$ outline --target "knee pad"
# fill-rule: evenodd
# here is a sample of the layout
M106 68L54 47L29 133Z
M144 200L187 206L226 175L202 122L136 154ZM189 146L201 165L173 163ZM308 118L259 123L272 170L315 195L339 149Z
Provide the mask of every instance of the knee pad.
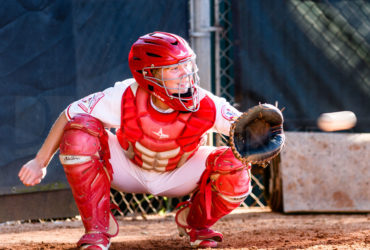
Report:
M64 129L64 133L60 145L60 155L59 157L61 162L65 167L83 164L89 162L101 162L104 170L111 181L112 179L113 170L109 161L110 155L108 143L108 136L101 122L97 119L91 116L82 114L76 116L69 122L67 124Z
M240 161L236 158L229 147L220 147L211 153L208 157L206 163L207 170L209 171L209 178L213 189L225 200L231 203L241 203L247 197L250 192L250 164L245 165Z

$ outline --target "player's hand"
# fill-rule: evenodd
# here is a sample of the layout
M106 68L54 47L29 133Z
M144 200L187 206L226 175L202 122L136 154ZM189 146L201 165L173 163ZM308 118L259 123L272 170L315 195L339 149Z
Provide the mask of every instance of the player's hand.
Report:
M33 186L39 184L46 174L46 167L45 167L35 158L26 163L21 169L18 175L23 184L27 186Z

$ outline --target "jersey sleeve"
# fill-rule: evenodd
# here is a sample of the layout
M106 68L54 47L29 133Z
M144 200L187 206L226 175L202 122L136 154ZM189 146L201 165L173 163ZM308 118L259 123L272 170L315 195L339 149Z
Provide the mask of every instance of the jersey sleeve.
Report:
M229 133L230 127L233 121L243 113L239 111L223 98L216 96L210 92L209 91L205 91L206 95L208 95L213 101L215 105L216 109L216 118L215 123L213 127L213 131L219 133L229 136Z
M121 112L121 102L122 96L124 92L127 88L130 85L131 81L127 80L122 82L118 82L112 87L108 88L101 92L97 92L89 95L83 98L72 103L66 108L65 113L69 121L71 119L78 114L88 114L98 119L103 123L105 127L117 128L120 126Z

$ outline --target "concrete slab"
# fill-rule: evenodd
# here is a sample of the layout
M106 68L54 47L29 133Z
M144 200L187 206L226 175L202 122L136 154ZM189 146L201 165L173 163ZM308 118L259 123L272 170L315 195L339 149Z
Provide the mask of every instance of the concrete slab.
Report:
M284 212L370 212L370 134L328 133L294 132L286 132L287 138L286 146L281 155L281 164L280 169L282 178L283 194L283 204Z

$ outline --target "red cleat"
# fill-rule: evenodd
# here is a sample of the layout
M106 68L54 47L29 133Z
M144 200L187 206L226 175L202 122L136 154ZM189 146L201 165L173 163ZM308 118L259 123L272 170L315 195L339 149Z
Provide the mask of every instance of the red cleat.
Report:
M188 213L189 207L185 206L179 210L176 214L175 220L176 222L180 237L185 236L189 237L190 241L190 245L195 248L213 248L217 247L218 243L216 242L220 242L224 239L222 233L213 230L208 228L197 229L191 227L187 224L186 219Z
M110 243L110 239L106 234L102 233L88 233L82 236L82 237L77 244L80 249L99 250L105 250L109 249Z

